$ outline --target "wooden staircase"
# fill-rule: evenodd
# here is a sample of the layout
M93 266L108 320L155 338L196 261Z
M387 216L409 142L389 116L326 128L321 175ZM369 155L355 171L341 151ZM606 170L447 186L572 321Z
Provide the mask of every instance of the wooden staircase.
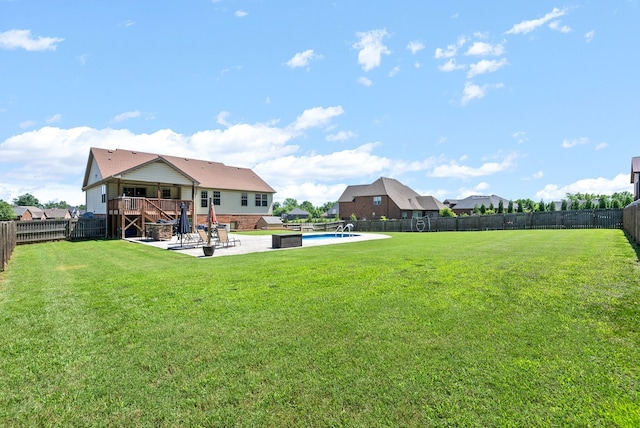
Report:
M134 236L146 236L145 223L155 223L161 221L165 221L170 222L178 219L180 212L180 207L184 203L187 209L187 214L190 218L193 214L193 202L189 200L165 199L155 199L136 197L120 197L108 201L108 223L110 231L110 235L115 238L122 238Z

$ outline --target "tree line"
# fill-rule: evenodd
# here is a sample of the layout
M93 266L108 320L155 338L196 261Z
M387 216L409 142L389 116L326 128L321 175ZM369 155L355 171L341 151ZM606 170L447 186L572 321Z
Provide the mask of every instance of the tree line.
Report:
M614 209L619 209L624 207L633 202L633 195L627 191L606 195L590 194L584 193L566 194L566 198L562 199L559 209L562 211L571 210ZM483 204L480 206L475 206L473 210L473 215L484 215L510 213L520 213L535 212L556 211L558 208L555 202L545 203L543 199L537 203L530 199L518 199L514 201L510 200L505 208L502 199L497 208L491 203L488 208ZM446 207L440 211L440 215L444 217L457 216L451 208Z
M68 209L71 207L66 201L61 201L57 202L51 201L42 204L36 197L29 193L13 198L12 204L0 199L0 221L7 221L15 219L15 214L13 208L15 206L31 206L43 209L49 209L53 208ZM81 210L85 208L84 204L76 207Z

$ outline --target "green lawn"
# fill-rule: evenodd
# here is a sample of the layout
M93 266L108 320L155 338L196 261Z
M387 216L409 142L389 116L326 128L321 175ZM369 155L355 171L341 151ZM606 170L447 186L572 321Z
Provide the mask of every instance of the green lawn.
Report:
M440 233L393 233L392 239L207 259L195 258L124 241L64 242L18 246L5 272L0 274L0 426L337 426L360 427L401 426L517 427L530 426L640 426L640 274L637 252L620 230L513 231Z

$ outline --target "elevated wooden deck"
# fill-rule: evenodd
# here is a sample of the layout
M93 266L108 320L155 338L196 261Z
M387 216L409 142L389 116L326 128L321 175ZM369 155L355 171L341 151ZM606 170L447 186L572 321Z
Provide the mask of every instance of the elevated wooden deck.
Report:
M145 223L155 223L159 221L172 221L178 219L180 213L181 205L185 204L188 217L193 217L193 201L189 200L167 199L132 197L119 197L108 201L107 213L109 228L109 236L116 238L118 237L123 238L130 236L145 236Z

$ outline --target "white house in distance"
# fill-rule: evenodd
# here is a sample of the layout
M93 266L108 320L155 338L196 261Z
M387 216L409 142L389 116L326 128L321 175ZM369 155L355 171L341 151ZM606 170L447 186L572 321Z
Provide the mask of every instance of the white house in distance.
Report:
M261 218L272 214L273 196L276 191L250 169L228 166L223 163L119 149L114 150L90 148L82 189L85 193L87 212L93 212L95 216L105 218L107 222L108 237L145 236L145 223L176 220L179 215L181 204L185 203L192 225L206 224L210 199L219 223L229 224L230 228L242 230L254 229Z

